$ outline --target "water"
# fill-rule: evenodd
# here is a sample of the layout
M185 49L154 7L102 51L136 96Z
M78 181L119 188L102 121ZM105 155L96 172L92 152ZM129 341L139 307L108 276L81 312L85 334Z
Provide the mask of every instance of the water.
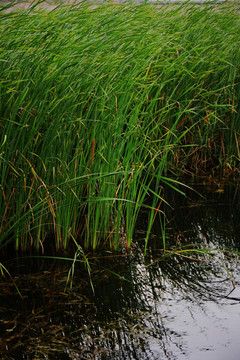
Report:
M157 222L150 240L150 247L146 257L142 252L146 214L143 213L139 220L139 228L135 236L136 247L128 254L124 252L110 256L105 254L89 259L92 267L92 279L95 293L93 294L86 271L83 266L76 266L74 279L71 290L66 284L68 272L71 263L63 264L45 260L36 265L36 260L19 260L19 269L14 279L21 292L23 299L18 296L13 282L2 279L1 284L0 307L0 359L49 359L144 360L150 359L205 360L235 360L239 359L240 285L239 258L231 253L240 249L239 202L233 192L214 193L211 189L207 201L195 194L193 200L189 201L175 194L170 196L168 200L175 205L175 211L166 210L168 219L166 235L166 242L174 253L164 258L162 248L162 238ZM206 248L214 250L214 255L190 253L181 251L197 246L202 250Z

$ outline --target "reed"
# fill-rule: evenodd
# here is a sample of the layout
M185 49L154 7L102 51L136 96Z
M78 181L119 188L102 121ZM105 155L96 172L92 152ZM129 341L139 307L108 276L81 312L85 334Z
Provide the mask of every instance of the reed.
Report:
M181 173L212 169L236 168L240 158L239 147L240 126L238 121L239 109L240 24L238 7L233 4L223 4L216 6L173 5L159 8L151 5L78 4L62 5L51 11L34 6L31 10L6 11L3 5L0 14L0 169L1 173L0 194L0 249L13 241L17 249L24 251L35 249L42 252L50 245L57 249L66 248L73 239L86 248L109 248L130 247L138 214L143 205L149 209L149 224L146 243L156 215L162 211L164 189L167 185L175 186L177 176Z

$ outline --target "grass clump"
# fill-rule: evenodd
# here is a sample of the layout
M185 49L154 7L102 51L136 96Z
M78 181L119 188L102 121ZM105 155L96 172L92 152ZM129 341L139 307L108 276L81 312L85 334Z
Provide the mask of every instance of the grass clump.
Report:
M74 4L66 6L62 5L51 11L36 9L29 11L1 12L0 41L0 167L1 174L0 193L1 222L0 227L0 248L14 239L17 248L23 251L33 248L43 251L49 242L58 249L66 247L72 237L87 248L130 246L137 216L142 206L149 207L148 235L157 213L161 211L165 183L175 185L170 175L210 167L235 168L239 160L239 94L240 34L239 9L225 4L215 7L182 5L157 8L151 5L111 5Z

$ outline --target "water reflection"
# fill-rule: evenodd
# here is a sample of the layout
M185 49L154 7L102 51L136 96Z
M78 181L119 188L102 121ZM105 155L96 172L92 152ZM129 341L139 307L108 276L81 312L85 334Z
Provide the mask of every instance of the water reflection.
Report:
M239 258L228 253L220 252L214 255L208 254L177 253L167 257L163 257L161 234L156 223L155 232L152 236L147 257L141 248L141 230L136 236L137 249L133 250L131 254L121 254L117 256L100 257L91 260L93 272L92 276L95 292L93 296L83 268L77 267L72 289L65 288L69 264L58 266L52 270L46 261L40 270L29 275L29 271L23 271L14 279L21 290L23 299L17 295L13 283L8 281L1 281L0 309L0 354L1 359L84 359L106 360L195 359L224 359L237 360L239 351L238 328L240 317ZM225 194L218 194L206 202L202 200L189 203L174 194L175 211L167 214L168 220L167 243L171 244L172 250L189 248L191 243L203 247L240 250L239 239L239 206L230 204ZM114 276L112 272L118 273L119 277ZM111 269L108 273L104 268Z

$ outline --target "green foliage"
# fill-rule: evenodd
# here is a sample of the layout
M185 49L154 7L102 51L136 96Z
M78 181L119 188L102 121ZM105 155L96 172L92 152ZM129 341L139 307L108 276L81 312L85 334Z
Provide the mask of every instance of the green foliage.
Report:
M221 5L217 7L184 5L158 8L150 5L96 5L84 4L60 6L50 12L35 7L30 11L0 12L0 167L1 174L0 193L0 248L14 239L17 248L25 251L34 248L43 251L47 243L54 240L56 249L66 248L69 239L74 238L86 248L130 246L137 216L142 206L149 207L149 232L157 213L162 211L163 190L168 180L166 176L184 171L195 171L202 167L223 165L233 168L240 160L239 143L240 126L238 120L239 106L240 26L238 9L233 6Z

